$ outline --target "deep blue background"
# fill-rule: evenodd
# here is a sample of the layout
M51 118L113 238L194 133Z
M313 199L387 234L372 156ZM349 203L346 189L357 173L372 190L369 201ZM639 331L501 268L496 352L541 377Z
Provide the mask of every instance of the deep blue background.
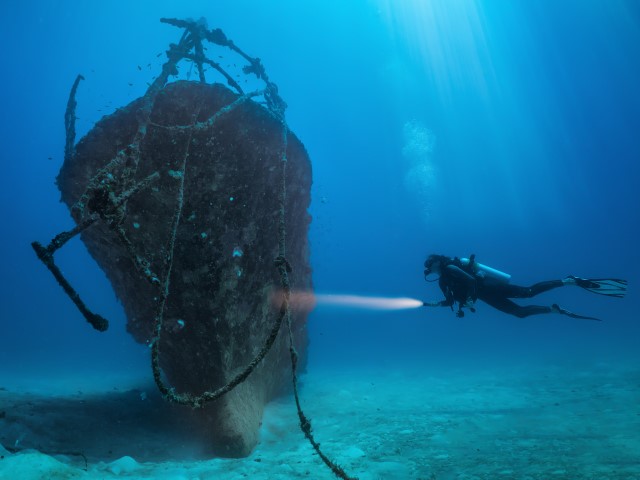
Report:
M289 105L288 122L308 148L314 167L311 243L315 286L320 291L438 299L441 292L422 280L422 261L431 252L463 256L476 252L480 261L512 273L514 282L523 284L567 275L628 277L631 291L625 300L603 298L575 289L552 292L538 300L606 319L601 323L580 322L556 316L515 319L483 306L460 321L448 309L377 313L318 308L310 319L312 365L333 365L335 361L374 366L418 358L434 364L494 361L505 364L517 358L606 360L618 356L636 364L640 356L640 324L638 320L640 103L640 9L635 1L364 1L244 1L198 2L51 1L3 2L0 7L2 138L0 273L0 373L43 369L147 369L147 352L125 334L123 313L103 275L76 239L56 256L91 308L113 321L108 334L98 334L89 327L30 249L31 240L45 242L73 224L53 182L62 162L64 139L63 117L70 88L77 73L86 77L78 92L78 139L102 116L141 95L162 61L155 56L180 37L176 29L158 22L159 17L206 17L211 28L219 27L250 55L259 56ZM436 146L421 161L433 171L421 195L407 188L406 123L412 121L431 132Z

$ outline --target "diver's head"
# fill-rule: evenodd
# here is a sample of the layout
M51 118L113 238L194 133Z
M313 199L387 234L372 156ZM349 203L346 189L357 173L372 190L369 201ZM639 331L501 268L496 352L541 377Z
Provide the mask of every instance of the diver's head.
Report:
M448 257L441 255L432 254L425 260L424 265L425 269L424 272L425 280L428 275L432 274L440 275L443 268L451 261Z

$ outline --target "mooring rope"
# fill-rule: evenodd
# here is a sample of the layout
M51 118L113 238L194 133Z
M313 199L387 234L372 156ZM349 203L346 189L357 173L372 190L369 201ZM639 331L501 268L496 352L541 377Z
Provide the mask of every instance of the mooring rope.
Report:
M322 460L336 476L345 480L357 480L357 477L350 477L344 470L321 451L320 445L315 439L312 433L311 421L302 411L298 390L297 368L298 356L295 346L291 322L291 311L290 298L291 290L289 276L292 269L286 258L286 202L287 158L286 153L288 141L288 127L282 118L283 126L283 146L280 201L279 240L278 270L280 274L282 287L284 293L281 311L287 320L287 324L292 374L292 384L299 421L299 425L303 433Z

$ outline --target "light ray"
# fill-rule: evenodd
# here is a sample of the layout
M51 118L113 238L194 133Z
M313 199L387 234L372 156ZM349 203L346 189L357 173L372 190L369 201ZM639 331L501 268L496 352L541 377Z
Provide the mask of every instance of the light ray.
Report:
M405 297L388 297L368 296L348 294L311 294L307 292L294 292L291 296L291 301L292 305L310 305L334 307L348 308L353 309L386 311L395 310L400 310L416 308L423 306L423 301Z

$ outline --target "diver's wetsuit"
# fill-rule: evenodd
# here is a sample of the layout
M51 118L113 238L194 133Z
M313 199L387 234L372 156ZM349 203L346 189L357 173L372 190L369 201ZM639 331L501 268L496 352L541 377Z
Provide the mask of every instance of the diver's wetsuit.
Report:
M553 313L552 307L547 306L530 305L522 306L515 303L509 298L529 298L552 289L564 286L563 280L555 280L540 282L528 287L513 285L471 275L455 265L449 264L443 270L439 279L439 285L446 299L438 303L442 306L452 306L456 302L464 306L479 299L500 311L523 318L531 315ZM462 316L460 309L458 316Z

